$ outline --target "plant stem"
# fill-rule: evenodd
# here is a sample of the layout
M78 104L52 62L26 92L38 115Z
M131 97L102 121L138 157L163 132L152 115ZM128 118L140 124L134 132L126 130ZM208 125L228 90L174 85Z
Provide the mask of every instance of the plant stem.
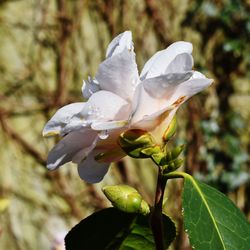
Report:
M166 178L164 178L162 168L159 166L158 176L157 183L155 198L155 203L152 211L150 220L151 228L153 233L156 246L156 250L165 250L164 246L163 235L163 230L162 211L162 207L164 192L166 184Z

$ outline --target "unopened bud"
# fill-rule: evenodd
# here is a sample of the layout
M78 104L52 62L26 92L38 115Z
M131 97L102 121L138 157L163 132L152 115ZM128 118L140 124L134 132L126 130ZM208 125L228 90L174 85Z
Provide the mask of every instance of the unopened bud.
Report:
M172 172L178 169L183 163L183 159L178 159L180 158L176 159L170 162L165 166L164 167L164 172L165 174L171 172Z
M181 145L176 147L171 151L172 160L173 159L179 158L177 157L181 154L185 147L185 145Z
M102 189L105 195L111 202L113 206L120 210L124 212L131 213L140 213L145 215L149 213L150 211L148 204L143 200L141 196L137 191L136 189L127 185L116 185L114 186L107 186Z
M170 140L174 135L176 131L177 125L177 121L176 116L174 116L171 122L168 127L165 131L163 137L162 137L164 142L166 142Z

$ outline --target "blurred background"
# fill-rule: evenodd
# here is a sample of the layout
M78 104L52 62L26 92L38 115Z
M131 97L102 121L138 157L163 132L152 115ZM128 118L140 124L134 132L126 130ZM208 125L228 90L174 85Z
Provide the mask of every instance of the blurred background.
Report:
M100 190L103 185L123 183L131 184L141 192L147 201L152 202L155 186L156 167L149 161L137 161L127 158L112 167L102 183L90 186L79 179L75 165L69 164L54 172L50 172L45 168L48 150L57 142L53 139L43 139L41 133L44 125L58 108L68 103L82 101L81 88L83 79L95 75L99 64L104 59L106 47L113 37L126 30L132 30L139 71L149 58L158 50L163 49L177 40L185 40L193 43L195 68L214 80L213 86L185 103L178 112L178 130L175 139L176 144L186 143L184 170L227 194L250 220L250 170L249 166L250 134L250 1L232 0L209 1L205 0L177 0L173 1L163 0L74 0L0 0L0 248L13 250L56 249L66 233L71 227L94 211L110 205ZM166 210L178 224L179 234L171 249L190 249L188 240L182 229L181 196L182 181L171 180L168 185Z

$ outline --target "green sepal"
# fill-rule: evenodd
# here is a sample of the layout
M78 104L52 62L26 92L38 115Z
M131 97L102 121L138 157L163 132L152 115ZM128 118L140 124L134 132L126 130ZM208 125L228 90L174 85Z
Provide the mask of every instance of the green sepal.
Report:
M113 186L104 186L102 190L107 198L111 201L112 205L118 209L124 212L131 213L138 213L142 214L147 215L150 211L149 205L144 201L138 191L132 187L127 185L115 185Z
M180 158L176 158L178 159L175 159L171 161L167 164L163 166L163 173L166 174L170 172L172 172L178 169L183 164L184 160Z
M151 155L160 153L162 152L160 146L156 145L152 147L148 147L146 148L141 150L141 153L147 156L151 156Z
M185 145L181 145L176 147L171 151L171 155L172 159L175 159L181 154L185 147Z
M162 151L158 153L156 153L151 155L152 160L159 166L160 166L164 165L163 160L164 162L165 155Z
M153 148L156 146L152 137L151 134L146 131L138 129L131 129L133 130L128 130L123 133L119 136L118 142L121 147L126 153L128 155L134 158L149 158L150 156L151 155L144 154L143 155L142 150L148 148Z

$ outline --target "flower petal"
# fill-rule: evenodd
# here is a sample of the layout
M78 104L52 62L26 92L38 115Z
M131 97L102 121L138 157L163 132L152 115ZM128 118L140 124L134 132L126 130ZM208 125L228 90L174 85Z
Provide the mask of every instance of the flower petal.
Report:
M117 95L111 92L102 90L93 94L86 103L81 113L81 114L86 120L99 121L108 121L124 119L124 118L128 117L129 111L129 104L123 99Z
M178 106L194 95L200 92L204 89L208 87L213 81L213 79L209 79L207 78L202 74L200 72L194 71L194 72L191 78L188 80L176 86L176 87L172 92L172 94L170 98L169 97L169 102L175 106Z
M135 97L133 101L133 113L131 123L134 124L142 120L146 117L150 118L150 116L156 114L162 110L166 108L171 106L170 98L174 91L177 85L175 82L169 81L168 76L160 76L160 77L148 79L144 80L138 87L135 93ZM183 80L186 77L190 77L190 75L183 75Z
M133 50L132 34L131 31L125 31L114 38L108 46L106 53L106 58L112 57L113 56L117 54L122 52L125 48L128 50Z
M128 126L129 122L128 120L120 120L116 121L98 122L94 122L91 124L91 128L94 130L109 130L118 129L123 127Z
M176 88L177 85L183 82L188 80L192 75L194 73L190 72L184 72L182 73L171 73L152 78L146 79L143 81L143 85L145 89L148 93L151 96L155 98L162 98L167 99L171 94L171 89Z
M89 75L88 80L84 81L83 82L82 89L82 93L84 98L87 99L94 93L100 90L100 86L98 82L95 78L91 78Z
M175 73L179 73L184 72L191 71L193 67L193 59L192 55L191 55L187 53L184 53L177 55L174 59L168 66L164 74Z
M152 115L157 112L164 109L172 106L176 107L179 106L189 98L202 90L207 87L212 83L212 80L207 78L199 72L194 71L193 75L190 78L190 72L177 74L171 74L165 75L158 77L144 80L138 87L136 91L135 98L133 102L133 110L135 110L132 119L133 124L138 122L144 118L144 116ZM177 79L174 78L178 75ZM189 78L189 80L185 79Z
M86 103L82 102L80 103L75 103L67 105L59 109L54 115L48 122L45 126L43 132L43 136L49 137L50 136L59 135L63 135L75 129L78 129L84 126L83 120L82 119L79 115L80 111L84 108L85 104Z
M47 167L48 169L53 170L68 162L72 161L79 151L81 151L82 155L82 160L91 150L91 146L95 147L96 141L97 136L97 132L96 132L90 129L83 129L83 130L72 132L65 136L60 142L56 144L52 150L50 152L48 156Z
M145 65L141 73L140 78L143 80L147 78L150 78L158 76L164 73L169 65L175 58L176 56L180 54L185 53L191 54L192 52L192 44L187 42L180 41L172 44L167 48L164 50L158 52L149 59Z
M132 123L131 127L133 128L137 128L149 131L152 131L156 129L163 121L167 119L175 107L173 106L168 106L149 115L147 115L143 116L140 120L133 122Z
M96 78L100 85L101 89L109 91L114 93L118 95L124 99L128 101L132 101L134 91L137 84L139 80L137 66L135 61L135 57L134 52L126 49L112 57L107 59L100 64Z
M87 156L88 157L79 164L78 165L78 171L79 175L81 178L89 183L97 183L101 181L107 172L109 168L110 163L100 163L95 160L95 157L98 155L99 151L94 150Z

